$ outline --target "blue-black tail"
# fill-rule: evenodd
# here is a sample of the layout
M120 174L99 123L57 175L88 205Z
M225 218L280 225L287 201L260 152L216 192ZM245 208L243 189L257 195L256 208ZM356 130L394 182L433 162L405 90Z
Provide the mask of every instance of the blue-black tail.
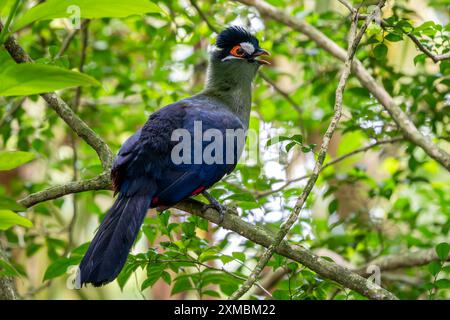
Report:
M118 276L126 261L129 252L136 238L149 206L152 197L148 195L135 195L130 197L119 195L115 202L106 215L79 266L79 284L91 283L95 286L100 286L112 281Z

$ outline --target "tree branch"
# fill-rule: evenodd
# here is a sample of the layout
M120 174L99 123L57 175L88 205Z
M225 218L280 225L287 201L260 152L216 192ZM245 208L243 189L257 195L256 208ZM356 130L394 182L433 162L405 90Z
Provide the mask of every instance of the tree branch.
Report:
M365 152L371 149L380 145L387 144L396 143L405 139L402 137L396 137L398 138L383 139L375 142L366 146L356 149L348 153L333 159L328 162L324 164L320 171L322 171L328 167L359 153ZM281 186L277 188L264 191L255 191L255 198L258 199L280 191L284 189L293 183L309 178L312 174L307 174L300 177L288 180Z
M6 111L4 115L0 120L0 128L5 124L12 120L12 119L14 115L26 100L26 97L23 97L18 100L13 102L12 101L12 105L9 110Z
M60 49L56 55L55 58L58 58L62 56L68 48L70 44L79 30L85 30L85 28L89 23L90 20L86 19L85 19L81 22L80 29L75 29L70 32L64 39L63 41Z
M1 276L0 274L0 300L15 300L19 299L19 297L14 280L14 278L9 276ZM0 260L7 260L7 257L4 251L3 247L0 242Z
M432 143L430 139L422 134L416 127L406 114L396 103L384 87L377 82L359 60L354 59L352 67L352 71L360 81L362 85L366 87L385 108L402 131L403 135L409 140L423 149L428 155L450 171L450 155L436 145ZM278 9L262 0L235 0L241 3L256 8L261 15L276 21L290 27L295 30L304 34L322 48L341 61L345 61L346 57L346 51L317 29L304 21L291 16L287 13Z
M113 155L107 144L82 120L81 120L67 104L67 103L54 93L45 93L40 95L48 104L69 126L74 132L94 149L97 153L105 171L109 171L113 159ZM13 59L18 63L32 63L33 61L30 57L20 46L16 41L13 36L10 36L4 45L6 49ZM0 31L4 28L0 20Z
M425 265L433 261L439 261L440 259L436 254L435 249L425 249L412 252L402 253L398 254L394 254L380 257L370 262L365 265L354 270L357 273L363 276L368 276L371 274L367 272L369 266L374 265L379 267L381 271L390 271L405 268L420 266ZM450 262L450 253L446 260Z
M365 296L371 299L391 299L395 298L392 294L346 268L321 258L305 248L301 246L290 246L284 241L276 248L275 252L300 263L304 265L325 278L332 280ZM111 189L111 183L108 175L104 174L89 180L74 182L59 186L56 186L34 194L32 194L18 202L26 207L31 207L41 202L54 199L76 192ZM227 213L222 224L220 226L224 228L235 232L253 242L268 248L274 240L274 236L266 229L246 222L236 215L236 212L227 207ZM215 209L203 210L204 204L196 200L188 199L176 205L175 207L185 212L196 215L208 220L213 223L219 225L219 215Z
M421 43L419 39L412 33L407 31L406 35L413 41L420 51L421 51L433 60L433 62L437 63L440 61L450 58L450 52L443 54L437 54L437 55L433 53Z
M358 12L354 15L350 32L347 56L336 91L334 110L334 114L325 134L314 169L304 189L287 220L281 226L273 242L260 258L257 264L243 285L230 296L230 299L235 300L240 298L254 285L263 269L267 264L272 256L287 234L297 220L302 209L317 180L319 175L328 150L329 143L340 119L342 111L343 95L344 90L351 71L352 61L359 43L368 26L378 13L374 11L366 20L364 24L357 33ZM380 10L385 4L385 0L381 0L377 6Z
M403 33L407 35L414 43L420 51L421 51L434 61L434 63L437 63L443 60L449 59L450 57L450 52L442 54L435 54L432 52L422 44L418 38L411 32L406 32L402 29ZM384 29L391 27L393 27L386 20L382 19L381 18L380 23L381 27ZM360 19L365 19L363 18L367 15L360 15ZM347 7L344 3L346 1L342 0L344 1L338 0Z
M109 173L104 173L92 179L71 182L66 184L53 187L31 194L17 202L26 207L30 207L42 202L50 200L59 198L66 195L87 191L98 190L104 190L111 189L111 183Z

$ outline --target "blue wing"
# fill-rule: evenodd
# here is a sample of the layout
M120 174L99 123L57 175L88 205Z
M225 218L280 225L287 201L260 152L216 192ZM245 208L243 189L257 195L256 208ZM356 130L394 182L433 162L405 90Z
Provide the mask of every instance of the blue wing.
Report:
M176 129L184 129L190 133L192 147L198 137L194 134L195 121L201 122L202 133L209 129L216 129L226 136L226 129L243 129L242 123L234 114L223 108L209 108L202 105L201 101L186 99L161 109L153 114L141 130L131 137L124 143L115 160L112 171L113 188L118 192L130 195L144 191L153 194L152 206L171 206L188 197L196 194L210 187L225 175L233 170L239 157L240 149L239 141L235 141L233 161L228 162L206 164L203 160L201 164L187 163L175 164L171 159L172 148L178 143L171 140L172 132ZM210 142L202 141L202 152ZM156 190L148 191L149 185L156 186ZM226 154L226 147L224 142L222 154ZM194 148L192 148L191 160L194 160Z

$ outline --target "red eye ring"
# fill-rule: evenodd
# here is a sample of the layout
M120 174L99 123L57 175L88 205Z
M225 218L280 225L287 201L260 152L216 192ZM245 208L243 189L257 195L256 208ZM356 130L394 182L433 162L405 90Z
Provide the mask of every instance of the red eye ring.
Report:
M230 53L234 56L239 57L243 57L245 53L245 52L240 45L237 45L233 47L230 51Z

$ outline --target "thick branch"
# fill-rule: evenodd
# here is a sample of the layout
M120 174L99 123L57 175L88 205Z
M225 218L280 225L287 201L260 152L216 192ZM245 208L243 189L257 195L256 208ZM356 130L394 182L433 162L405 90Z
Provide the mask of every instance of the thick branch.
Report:
M19 295L18 295L15 283L13 278L8 276L0 276L0 300L15 300L19 299ZM1 244L0 245L0 260L2 259L6 260L7 258L3 248Z
M419 131L403 110L399 107L383 86L377 82L359 60L355 59L352 66L352 71L357 77L363 86L365 86L384 107L389 113L401 130L404 136L413 143L421 147L428 155L450 171L450 155L433 143ZM298 19L279 9L261 0L236 0L239 2L256 8L262 16L272 19L304 34L322 48L341 61L345 61L346 57L346 51L321 32L303 20Z
M98 190L111 189L111 183L109 173L104 173L91 179L72 182L62 185L49 188L39 192L34 193L17 202L26 207L30 207L42 202L50 200L59 198L66 195L76 193L87 191Z
M395 298L392 294L358 275L345 268L323 259L301 246L291 246L283 242L276 248L275 252L302 264L314 271L323 277L332 280L365 296L372 299L391 299ZM74 192L109 189L111 185L108 175L104 174L99 177L84 181L74 182L59 186L53 187L31 195L18 202L26 207L30 207L38 203L64 196ZM265 247L269 247L274 240L274 236L267 230L261 227L253 225L241 219L230 210L230 214L226 214L224 221L220 226L226 229L233 231L249 240ZM219 215L213 208L203 212L203 204L194 200L186 200L176 205L175 207L186 212L199 216L217 224L219 223Z
M404 268L420 266L425 265L433 261L439 261L440 259L436 254L435 249L428 249L424 250L420 250L412 252L403 253L380 257L355 270L354 271L363 276L368 276L371 274L367 272L369 266L374 265L380 268L381 271L390 271ZM450 262L450 253L446 260Z
M282 241L275 251L277 253L298 262L314 271L322 277L332 280L365 296L371 299L397 299L394 295L373 283L343 267L322 258L314 254L309 250L301 246L295 245L289 245L286 241ZM224 228L235 232L253 242L268 248L275 241L275 236L265 228L253 225L243 220L238 216L234 214L226 214L223 223L219 225ZM204 218L216 224L219 224L219 215L214 209L202 210L203 204L194 200L186 200L176 205L176 208Z
M64 100L54 93L46 93L41 95L48 104L69 126L73 131L96 151L105 170L109 170L113 159L113 155L107 144L82 120L77 116ZM33 61L30 57L16 41L12 36L5 42L4 46L13 59L18 63L32 63ZM0 21L0 31L4 27Z

